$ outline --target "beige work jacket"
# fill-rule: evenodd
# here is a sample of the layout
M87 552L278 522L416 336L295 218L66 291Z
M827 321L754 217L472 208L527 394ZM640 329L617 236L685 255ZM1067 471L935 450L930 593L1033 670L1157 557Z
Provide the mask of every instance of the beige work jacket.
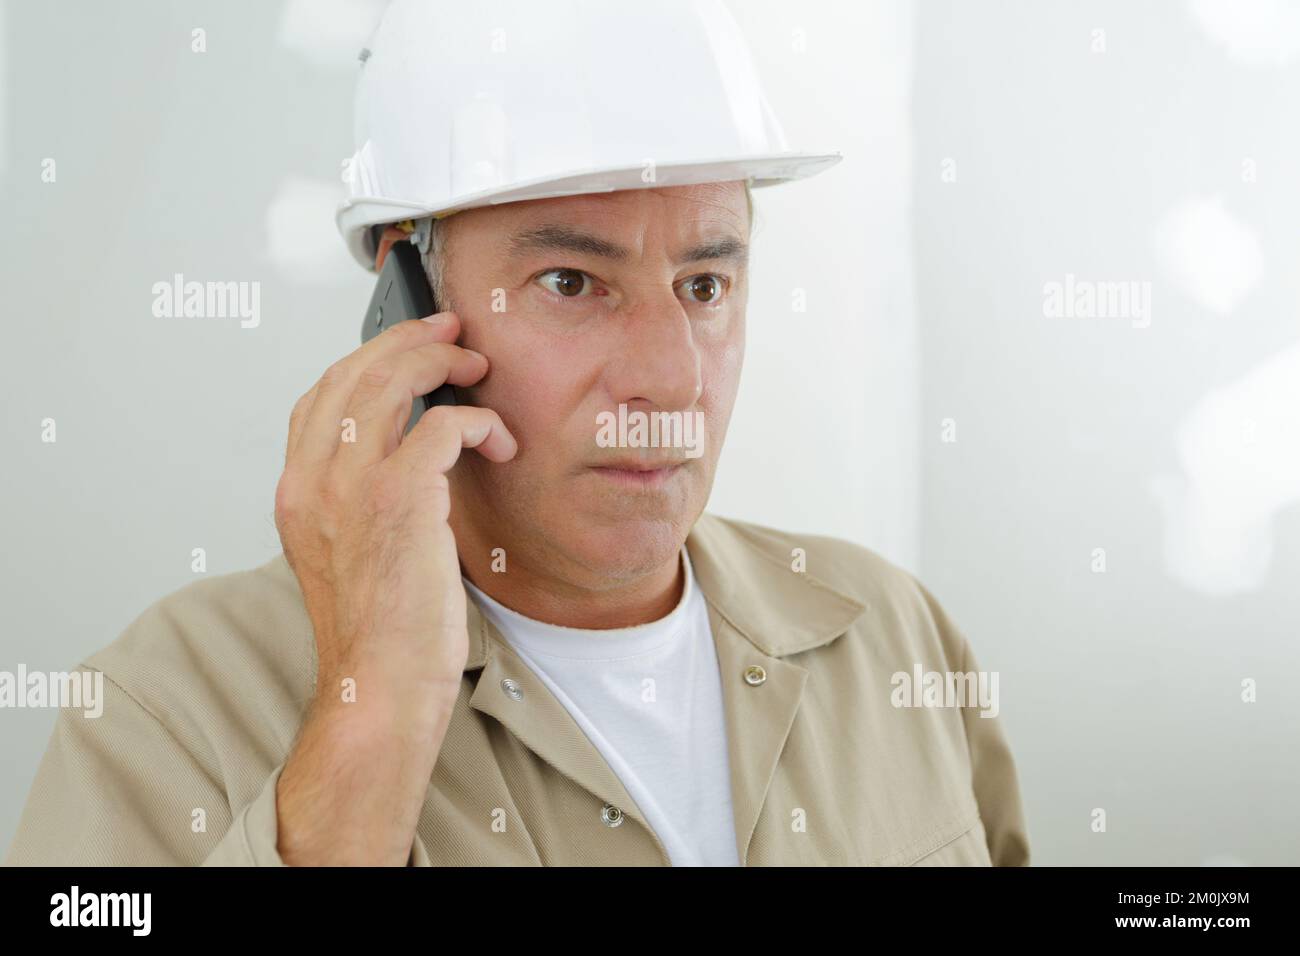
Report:
M975 672L976 662L964 637L915 578L862 547L828 537L796 535L706 515L694 527L686 545L708 606L722 682L737 848L743 865L1020 865L1028 862L1028 842L1016 772L1000 718L972 706L900 706L898 674ZM10 864L166 865L278 865L275 787L314 689L316 657L312 631L295 577L281 555L256 569L200 580L160 600L81 667L104 672L103 715L62 708L6 860ZM665 849L614 772L565 709L469 601L469 652L459 697L426 796L409 861L415 865L669 865Z

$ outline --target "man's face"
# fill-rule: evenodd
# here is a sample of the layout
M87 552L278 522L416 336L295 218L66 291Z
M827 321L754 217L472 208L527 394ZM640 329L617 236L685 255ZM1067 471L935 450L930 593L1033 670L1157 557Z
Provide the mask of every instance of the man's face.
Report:
M484 547L506 547L508 560L585 587L612 586L661 568L674 557L707 502L741 374L744 345L749 211L742 182L730 182L530 201L465 211L446 220L445 290L462 323L460 344L488 356L491 372L477 387L462 390L466 402L496 410L519 443L517 457L497 465L467 452L452 473L453 527L459 539L470 526ZM602 447L601 414L617 415L622 404L630 418L675 411L682 423L704 425L696 449L677 447ZM649 465L671 465L651 472L628 470Z

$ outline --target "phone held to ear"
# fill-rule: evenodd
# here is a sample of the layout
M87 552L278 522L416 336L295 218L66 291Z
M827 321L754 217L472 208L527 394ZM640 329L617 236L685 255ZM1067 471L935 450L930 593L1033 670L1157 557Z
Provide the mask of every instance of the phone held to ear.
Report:
M367 309L362 329L361 339L363 344L387 328L398 323L435 314L437 307L422 266L418 249L409 242L399 241L391 246L385 258L374 293ZM458 405L453 385L446 384L415 400L406 428L407 433L413 428L425 410L436 405Z

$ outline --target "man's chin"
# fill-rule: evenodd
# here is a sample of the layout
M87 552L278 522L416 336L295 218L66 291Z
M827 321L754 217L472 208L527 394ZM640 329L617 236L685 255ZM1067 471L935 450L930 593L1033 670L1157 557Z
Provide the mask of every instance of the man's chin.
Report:
M611 514L579 508L578 522L569 527L564 547L574 561L596 577L612 582L631 580L654 572L675 559L697 515L678 511L670 513L621 513Z

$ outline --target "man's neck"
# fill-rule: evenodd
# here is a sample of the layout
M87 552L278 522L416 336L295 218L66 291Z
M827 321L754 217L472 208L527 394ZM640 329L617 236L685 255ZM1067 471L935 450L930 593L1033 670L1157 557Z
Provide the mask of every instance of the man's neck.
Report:
M462 572L471 583L505 607L536 620L567 627L586 629L608 629L634 626L658 620L670 614L681 599L685 578L680 550L660 567L631 581L608 587L581 586L542 567L531 566L526 557L508 549L509 561L506 573L494 569L492 552L469 527L455 529Z

